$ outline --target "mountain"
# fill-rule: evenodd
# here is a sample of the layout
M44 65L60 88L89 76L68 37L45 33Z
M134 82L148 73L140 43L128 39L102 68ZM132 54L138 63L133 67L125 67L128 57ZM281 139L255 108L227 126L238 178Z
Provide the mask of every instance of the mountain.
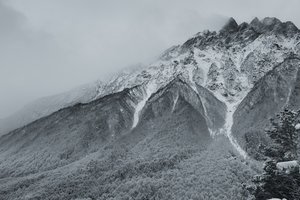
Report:
M43 111L35 117L28 116L29 123L25 125L26 120L21 120L20 127L0 137L0 196L4 199L78 199L82 198L97 199L245 199L246 195L243 186L255 174L259 171L260 161L263 157L261 147L268 144L268 139L263 131L269 124L268 119L286 106L295 109L300 109L300 71L300 30L291 22L282 22L275 18L255 19L248 23L237 24L231 17L219 32L205 31L198 33L181 45L174 46L163 52L158 59L147 67L121 72L106 82L93 84L85 89L66 98L64 94L46 99L39 111ZM33 113L31 107L27 113Z
M256 18L249 24L245 23L238 25L231 17L219 33L207 31L197 34L182 45L178 45L171 48L164 52L161 57L147 68L143 67L135 70L127 70L114 76L107 82L103 83L99 81L76 88L68 92L53 96L42 98L26 106L21 110L10 117L0 121L0 135L6 133L29 123L35 120L48 115L62 108L70 106L78 103L85 103L108 94L120 91L127 87L131 87L140 84L145 84L147 81L156 79L161 75L168 80L161 79L153 81L158 83L158 87L169 82L175 76L179 74L185 74L186 78L196 82L196 83L222 94L230 93L232 94L239 93L240 88L249 90L249 84L245 82L246 76L250 76L246 81L250 80L251 84L260 78L275 65L281 62L287 57L289 53L299 53L300 49L300 44L296 45L299 39L298 28L291 22L282 22L275 18L265 18L261 21ZM238 77L240 81L229 81L233 77ZM230 70L223 71L228 67L232 68L229 74L225 74ZM188 73L198 72L193 75Z
M80 103L86 103L95 100L99 93L102 93L104 82L99 80L93 82L79 86L69 91L65 92L55 95L40 98L26 105L20 110L8 117L0 120L0 136L5 134L15 129L19 128L36 120L46 116L60 109ZM125 67L123 72L119 72L121 73L128 72L145 67L143 64L136 64ZM112 79L119 75L117 73Z

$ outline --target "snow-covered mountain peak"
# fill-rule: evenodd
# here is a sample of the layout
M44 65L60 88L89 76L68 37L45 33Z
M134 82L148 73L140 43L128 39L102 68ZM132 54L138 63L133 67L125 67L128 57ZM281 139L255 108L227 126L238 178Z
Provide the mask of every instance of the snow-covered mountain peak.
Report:
M217 99L225 104L227 108L224 127L219 130L209 130L212 136L218 133L226 134L232 144L242 157L247 158L247 153L241 148L236 140L231 133L231 129L234 123L234 114L238 106L247 95L257 81L276 66L292 55L299 56L299 30L293 28L285 23L273 18L266 18L261 21L254 19L250 24L244 23L238 25L232 17L219 33L215 32L205 31L197 34L181 45L174 46L165 51L160 58L145 68L133 72L120 75L108 82L98 97L138 85L142 86L146 92L143 95L142 100L136 105L134 118L133 129L139 121L139 114L152 94L172 81L174 78L179 76L185 82L197 93L202 102L205 115L207 107L206 101L198 92L197 86L201 86L209 90ZM209 124L209 118L207 118Z
M128 88L138 85L145 85L146 88L149 82L154 83L158 88L162 87L172 80L176 76L181 75L185 80L191 84L198 84L208 89L220 98L229 102L237 102L252 88L253 84L276 65L283 61L287 57L294 54L299 54L299 46L300 36L298 28L290 22L282 22L276 18L267 17L261 20L255 18L249 23L244 22L239 24L231 17L219 32L206 30L198 33L181 45L177 45L168 49L155 61L147 67L142 67L135 70L127 70L113 77L100 88L96 98Z
M114 78L106 84L106 86L98 96L99 97L109 93L119 91L127 87L130 87L152 81L159 87L166 85L175 76L181 74L188 83L192 81L208 89L216 95L225 99L229 102L234 102L244 97L245 91L249 91L255 82L276 65L281 62L290 55L298 53L296 46L299 41L299 30L292 38L283 33L289 32L289 26L275 18L265 18L260 21L256 18L249 24L245 23L238 25L234 19L231 17L219 33L215 32L205 31L197 34L181 45L174 46L165 51L159 59L151 64L146 68L130 73L122 74ZM276 26L280 26L281 31L273 32ZM230 32L230 34L224 34L224 31ZM258 32L255 29L265 30Z
M107 81L102 83L92 84L90 95L90 99L84 98L84 101L77 97L67 103L61 102L55 102L51 111L48 109L42 110L48 107L47 102L43 100L43 105L37 116L36 111L26 111L28 118L34 120L49 114L54 111L69 105L82 102L85 103L122 90L136 86L141 86L146 91L151 91L154 93L160 88L165 86L177 76L180 75L185 82L189 83L192 87L196 84L208 89L211 92L220 100L228 105L235 104L243 99L257 81L275 66L284 61L288 56L300 54L300 36L298 28L290 22L282 22L273 18L267 18L260 20L256 18L249 23L245 22L238 24L232 17L219 32L206 30L196 34L181 45L177 45L168 49L155 61L147 66L145 66L127 69L122 72L117 74ZM154 84L156 87L150 90L149 83ZM231 34L224 34L227 30ZM145 93L146 97L150 95ZM64 96L61 97L63 102Z
M239 26L238 25L234 18L231 17L223 27L220 31L220 33L225 34L230 34L230 33L238 31Z

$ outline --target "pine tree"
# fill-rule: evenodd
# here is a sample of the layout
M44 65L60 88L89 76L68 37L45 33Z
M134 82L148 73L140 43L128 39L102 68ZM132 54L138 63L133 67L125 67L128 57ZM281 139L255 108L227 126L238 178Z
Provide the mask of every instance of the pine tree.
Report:
M276 167L278 162L292 161L297 159L298 139L298 135L300 134L300 130L296 128L299 123L300 110L296 112L286 109L284 109L281 113L277 114L275 118L271 120L271 129L266 130L266 134L271 138L272 143L269 147L265 149L265 154L268 158L264 166L264 174L256 177L254 180L256 187L255 194L255 198L259 200L263 200L271 198L285 198L291 200L296 200L300 199L300 179L299 168L296 168L288 172L280 170Z
M300 111L296 112L286 109L282 112L276 115L276 118L271 119L271 128L266 131L266 133L271 139L273 143L270 147L266 148L265 155L278 162L285 161L293 160L297 158L297 154L298 132L295 127L298 123L298 118Z

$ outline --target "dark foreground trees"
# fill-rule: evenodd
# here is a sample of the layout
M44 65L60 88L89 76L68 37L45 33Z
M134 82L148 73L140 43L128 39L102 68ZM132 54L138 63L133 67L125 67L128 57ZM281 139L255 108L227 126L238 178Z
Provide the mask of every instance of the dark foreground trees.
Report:
M260 200L264 200L274 198L285 198L291 200L300 200L300 179L297 150L299 149L298 145L299 136L300 132L299 127L299 119L300 111L296 112L286 109L280 113L273 119L271 119L271 128L265 131L271 140L271 144L265 150L265 154L268 158L264 166L264 174L255 177L254 182L256 186L254 193L255 199Z

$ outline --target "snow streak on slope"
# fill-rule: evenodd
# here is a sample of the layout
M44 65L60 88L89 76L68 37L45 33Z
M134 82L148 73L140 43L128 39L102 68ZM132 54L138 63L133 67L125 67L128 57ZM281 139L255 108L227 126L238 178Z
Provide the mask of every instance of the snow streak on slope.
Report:
M245 97L247 93L246 91L238 95L237 95L235 99L230 102L229 103L228 99L223 96L218 92L213 93L220 101L225 103L227 107L227 111L225 119L225 123L223 129L220 131L226 135L233 146L245 160L247 158L247 154L240 146L236 140L232 135L232 134L231 130L234 122L233 119L233 115L237 107L244 97ZM195 81L193 79L193 70L192 68L188 68L188 70L189 80L194 91L196 92L202 103L206 120L208 120L207 115L208 117L207 111L204 100L200 95L197 89ZM209 128L210 135L213 137L217 134L210 129Z
M190 85L194 91L195 91L201 102L203 107L204 113L204 117L205 117L207 124L209 121L208 115L207 113L207 109L205 105L205 101L201 96L199 93L198 89L197 89L195 81L193 79L193 68L188 68L188 72L189 80L191 85ZM213 137L217 134L208 127L209 132L212 137Z
M172 112L174 112L177 102L178 102L179 94L177 94L173 103L172 110Z
M231 143L234 147L245 160L247 158L247 154L241 147L236 140L232 135L232 134L231 130L234 122L233 119L233 115L239 103L239 102L236 104L227 104L227 112L224 126L223 130L229 139Z
M291 86L287 89L289 90L286 102L285 101L285 106L287 106L290 101L290 98L292 94L292 87ZM297 80L297 77L299 69L300 68L296 68L296 72L294 74L294 80Z
M230 142L233 146L244 159L248 158L247 157L247 154L241 147L236 140L232 135L232 127L234 122L233 115L236 110L238 106L248 93L249 92L245 91L242 93L234 99L235 100L230 101L220 94L218 93L214 93L217 98L221 101L225 103L227 107L227 112L225 118L225 122L224 126L221 131L221 132L227 136Z
M153 82L151 82L146 85L145 93L143 98L136 106L134 116L133 122L132 129L135 128L139 121L139 116L141 111L145 105L148 100L151 96L156 90L157 89L157 85Z

